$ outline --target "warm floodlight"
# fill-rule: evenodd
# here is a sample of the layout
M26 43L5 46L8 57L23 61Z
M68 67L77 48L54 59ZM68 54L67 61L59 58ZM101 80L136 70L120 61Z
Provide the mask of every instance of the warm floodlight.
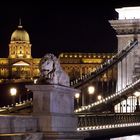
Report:
M119 16L119 19L140 19L140 7L125 7L121 8L118 8L114 9L118 12Z

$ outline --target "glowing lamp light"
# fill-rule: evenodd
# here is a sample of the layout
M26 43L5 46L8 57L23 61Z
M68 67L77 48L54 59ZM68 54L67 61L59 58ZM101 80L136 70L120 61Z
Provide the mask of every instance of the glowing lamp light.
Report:
M140 7L138 6L136 7L128 7L118 8L114 9L119 13L119 19L140 19Z
M75 93L75 98L78 99L79 99L80 95L80 93Z
M16 96L17 90L16 88L11 88L10 91L11 96Z
M34 84L37 84L37 80L39 79L34 79Z
M90 94L94 94L95 91L95 87L93 86L89 86L88 89L88 93Z

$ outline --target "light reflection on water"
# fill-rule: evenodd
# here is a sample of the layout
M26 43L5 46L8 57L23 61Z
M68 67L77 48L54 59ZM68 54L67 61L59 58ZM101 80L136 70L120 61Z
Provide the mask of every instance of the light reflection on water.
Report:
M131 135L133 136L128 136L115 138L111 138L110 140L140 140L140 135Z

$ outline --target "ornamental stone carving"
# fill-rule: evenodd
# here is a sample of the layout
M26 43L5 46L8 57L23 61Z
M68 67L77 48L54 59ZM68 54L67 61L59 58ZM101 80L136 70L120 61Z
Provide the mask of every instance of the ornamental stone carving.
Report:
M39 65L39 69L41 74L40 73L40 78L38 79L38 83L53 84L61 85L66 86L70 86L70 81L69 77L64 71L61 66L59 61L56 56L55 56L52 54L46 54L40 61Z

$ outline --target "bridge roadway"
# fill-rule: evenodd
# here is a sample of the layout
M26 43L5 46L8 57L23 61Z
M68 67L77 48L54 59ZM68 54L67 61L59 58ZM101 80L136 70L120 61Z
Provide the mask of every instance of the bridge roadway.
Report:
M116 137L135 134L140 134L140 128L139 130L140 124L140 114L138 113L132 114L100 114L96 115L90 114L79 114L78 117L78 125L77 132L75 132L77 136L84 140L95 139L103 138ZM1 138L19 137L20 139L21 140L26 138L31 139L29 138L34 138L34 140L40 140L43 134L44 135L48 135L41 132L38 123L38 118L34 116L28 115L20 116L22 115L0 115L0 139L5 140ZM84 119L85 121L81 120Z

